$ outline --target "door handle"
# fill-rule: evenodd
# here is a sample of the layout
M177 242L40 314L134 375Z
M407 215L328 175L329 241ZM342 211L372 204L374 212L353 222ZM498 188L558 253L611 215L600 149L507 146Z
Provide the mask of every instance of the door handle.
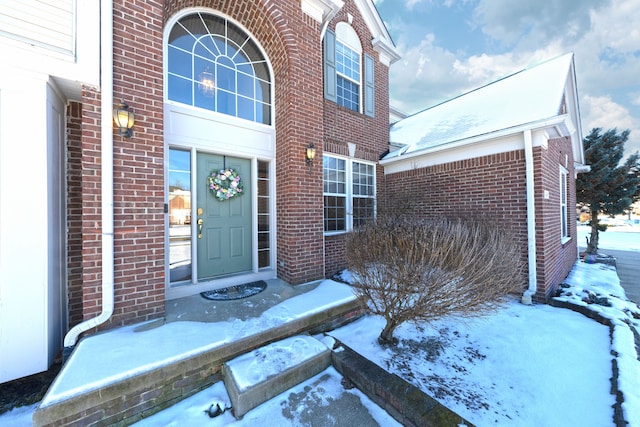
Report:
M202 218L201 218L197 220L198 228L198 238L200 239L202 238L202 234L203 222L204 222Z

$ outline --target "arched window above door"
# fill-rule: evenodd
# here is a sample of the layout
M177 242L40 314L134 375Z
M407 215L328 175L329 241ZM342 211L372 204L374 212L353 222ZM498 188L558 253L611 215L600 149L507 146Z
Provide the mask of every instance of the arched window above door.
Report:
M168 100L193 106L265 124L272 124L271 77L266 59L257 45L248 34L237 25L223 17L201 12L197 12L180 18L173 26L168 38L166 79Z

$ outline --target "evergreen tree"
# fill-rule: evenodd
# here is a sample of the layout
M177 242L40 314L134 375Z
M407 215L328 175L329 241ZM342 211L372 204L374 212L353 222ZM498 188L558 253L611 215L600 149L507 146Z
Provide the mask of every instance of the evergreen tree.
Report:
M606 230L606 226L599 225L599 214L612 216L622 213L629 208L631 204L639 199L640 193L640 154L637 152L628 157L624 163L620 164L624 154L624 145L628 138L630 133L628 129L619 134L616 128L601 133L602 128L594 128L584 140L586 164L591 166L591 171L578 175L576 183L577 201L590 209L591 218L590 222L591 233L586 252L590 254L598 253L598 232Z

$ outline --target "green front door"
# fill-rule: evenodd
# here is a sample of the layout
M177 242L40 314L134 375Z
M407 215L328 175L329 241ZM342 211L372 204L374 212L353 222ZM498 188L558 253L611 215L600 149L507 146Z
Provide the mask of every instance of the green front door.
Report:
M250 160L211 154L197 153L197 177L198 181L197 190L196 222L197 232L197 273L198 279L203 279L244 272L250 272L252 268L252 241L251 192L252 181ZM243 194L221 202L211 193L207 183L207 177L221 169L234 169L240 177L244 188Z

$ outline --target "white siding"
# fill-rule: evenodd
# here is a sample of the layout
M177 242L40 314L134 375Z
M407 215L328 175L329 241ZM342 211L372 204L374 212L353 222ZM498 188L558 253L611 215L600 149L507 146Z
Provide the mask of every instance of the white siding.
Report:
M44 371L49 365L47 325L48 305L48 202L47 126L46 107L46 80L20 74L4 75L0 69L0 101L2 108L0 119L0 331L0 383ZM30 111L28 119L20 112Z
M19 1L6 1L0 2L0 26L2 35L24 41L60 52L75 55L75 44L74 40L75 26L75 0L23 0Z

